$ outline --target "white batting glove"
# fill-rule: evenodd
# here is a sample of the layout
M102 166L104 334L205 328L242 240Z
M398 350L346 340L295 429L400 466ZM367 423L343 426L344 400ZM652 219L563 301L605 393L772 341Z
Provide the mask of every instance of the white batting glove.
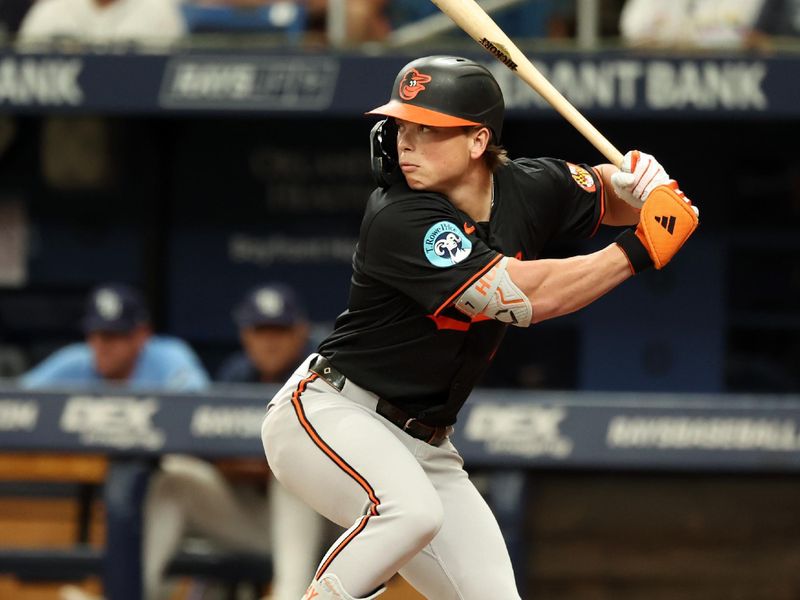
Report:
M640 210L650 193L655 187L668 183L670 179L667 173L652 155L635 150L626 153L619 171L611 175L611 180L615 193L627 203Z
M698 206L694 205L690 199L686 197L684 193L680 190L676 181L672 180L667 184L675 191L677 195L685 201L692 209L695 213L699 219L700 214L700 210Z

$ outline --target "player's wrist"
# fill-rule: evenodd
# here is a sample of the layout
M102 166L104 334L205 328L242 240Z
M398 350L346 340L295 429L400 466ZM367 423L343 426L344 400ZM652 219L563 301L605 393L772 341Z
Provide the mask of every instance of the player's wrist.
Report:
M646 247L642 242L633 229L629 228L623 231L615 240L615 242L625 255L628 260L632 273L636 274L653 267L654 263Z

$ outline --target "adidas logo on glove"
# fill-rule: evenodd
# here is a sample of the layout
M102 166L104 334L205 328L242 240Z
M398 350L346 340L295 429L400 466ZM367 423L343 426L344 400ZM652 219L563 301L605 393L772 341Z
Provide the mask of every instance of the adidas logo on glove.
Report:
M676 216L655 216L655 221L660 224L663 228L667 230L670 235L674 234L674 230L676 221Z

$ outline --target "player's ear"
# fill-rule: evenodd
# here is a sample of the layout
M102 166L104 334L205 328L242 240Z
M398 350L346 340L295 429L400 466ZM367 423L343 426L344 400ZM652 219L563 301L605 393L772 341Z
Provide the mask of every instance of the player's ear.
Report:
M491 132L485 125L471 130L470 137L471 144L470 149L471 158L476 159L481 157L491 141Z

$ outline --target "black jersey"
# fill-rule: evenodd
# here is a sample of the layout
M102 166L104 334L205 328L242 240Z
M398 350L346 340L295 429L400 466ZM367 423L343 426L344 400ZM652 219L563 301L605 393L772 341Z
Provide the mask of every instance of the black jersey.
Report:
M548 158L515 160L494 174L494 198L489 222L477 224L438 193L413 191L403 182L373 192L367 205L353 259L353 273L347 310L337 318L334 331L320 344L319 352L347 377L430 425L451 424L475 384L487 368L502 339L507 325L485 318L471 319L452 306L461 293L505 256L534 260L548 242L586 238L595 232L602 218L604 207L602 181L593 168Z

